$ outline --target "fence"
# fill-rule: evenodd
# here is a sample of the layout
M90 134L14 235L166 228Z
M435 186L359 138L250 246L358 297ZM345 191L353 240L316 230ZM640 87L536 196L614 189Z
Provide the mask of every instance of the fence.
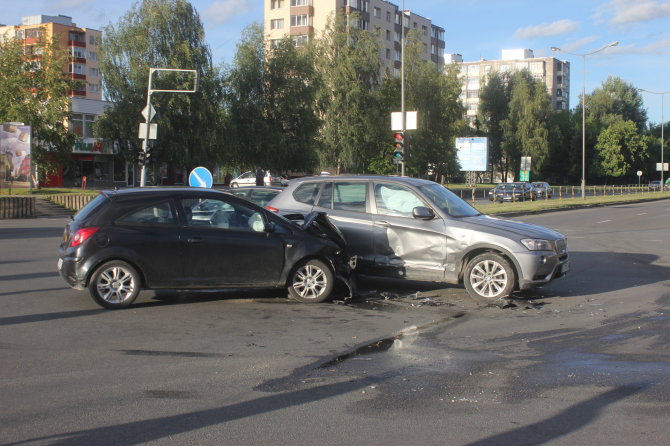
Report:
M25 218L32 218L35 214L35 197L15 196L0 196L0 219Z
M60 195L51 195L44 197L48 200L60 205L64 206L65 208L77 211L81 209L89 202L97 196L84 194L80 195L70 195L62 194Z
M585 199L596 197L649 193L653 194L663 192L659 187L652 187L648 185L614 185L610 186L587 186L585 190ZM552 190L551 195L541 196L537 200L553 199L570 199L581 198L581 190L580 186L552 186ZM474 203L478 200L490 200L491 195L488 193L494 188L480 188L451 190L460 195L461 199L468 200ZM513 199L513 201L529 201L520 199ZM668 191L667 185L663 190Z

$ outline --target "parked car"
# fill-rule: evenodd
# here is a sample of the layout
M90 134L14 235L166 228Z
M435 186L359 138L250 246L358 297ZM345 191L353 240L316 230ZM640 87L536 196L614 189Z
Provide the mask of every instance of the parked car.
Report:
M492 201L504 202L506 201L510 202L523 201L530 201L534 199L533 188L530 183L522 182L515 182L513 183L502 183L497 185L489 191L489 199Z
M237 177L231 180L230 187L235 188L243 186L256 186L256 173L252 171L248 171L243 173ZM287 180L284 179L280 176L274 175L269 171L265 171L264 185L269 186L281 186L287 184Z
M560 233L544 227L482 215L474 208L444 187L431 181L405 177L377 176L320 176L294 179L288 187L268 204L267 208L282 215L297 216L315 211L326 212L331 220L340 230L357 260L356 272L362 274L419 280L464 284L470 295L477 299L489 300L507 297L514 289L525 289L547 283L566 274L569 269L567 238Z
M535 199L550 199L553 195L553 191L551 186L547 182L541 181L531 183L532 187L532 191Z
M282 191L283 187L269 186L245 186L232 189L228 189L230 193L248 200L262 207L265 207L269 201Z
M167 188L155 189L140 188L114 191L103 191L87 205L66 225L59 251L58 269L62 278L74 289L88 289L93 300L103 307L113 309L127 307L135 300L141 289L191 289L243 287L272 288L287 288L291 297L304 302L321 302L330 298L337 279L350 286L349 278L351 270L346 242L324 213L312 213L301 227L248 201L224 192L197 188Z
M667 180L663 188L661 188L661 181L659 180L654 180L649 183L649 186L650 190L654 191L665 190L670 190L670 184Z

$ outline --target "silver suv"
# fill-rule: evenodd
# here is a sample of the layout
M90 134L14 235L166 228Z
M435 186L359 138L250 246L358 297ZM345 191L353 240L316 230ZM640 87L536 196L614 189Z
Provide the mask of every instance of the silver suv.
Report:
M485 216L444 187L432 181L406 177L378 176L326 176L294 179L287 188L268 203L267 208L286 216L307 214L312 211L324 211L343 234L353 254L358 256L357 270L360 274L452 283L463 283L472 297L485 300L505 298L515 289L525 289L544 284L567 273L569 266L567 240L565 236L549 228L516 221Z

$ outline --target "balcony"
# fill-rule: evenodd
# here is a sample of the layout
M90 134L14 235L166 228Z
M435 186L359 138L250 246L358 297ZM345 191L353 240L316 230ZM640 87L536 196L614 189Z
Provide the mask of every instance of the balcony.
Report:
M86 47L86 43L85 41L75 40L70 40L69 39L68 44L70 47L77 47L84 48Z

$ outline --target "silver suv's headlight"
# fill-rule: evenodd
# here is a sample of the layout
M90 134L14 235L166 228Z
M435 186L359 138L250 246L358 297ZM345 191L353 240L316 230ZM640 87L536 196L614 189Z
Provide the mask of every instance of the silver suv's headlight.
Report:
M536 239L522 239L521 242L528 250L535 251L553 251L554 249L553 245L550 240Z

